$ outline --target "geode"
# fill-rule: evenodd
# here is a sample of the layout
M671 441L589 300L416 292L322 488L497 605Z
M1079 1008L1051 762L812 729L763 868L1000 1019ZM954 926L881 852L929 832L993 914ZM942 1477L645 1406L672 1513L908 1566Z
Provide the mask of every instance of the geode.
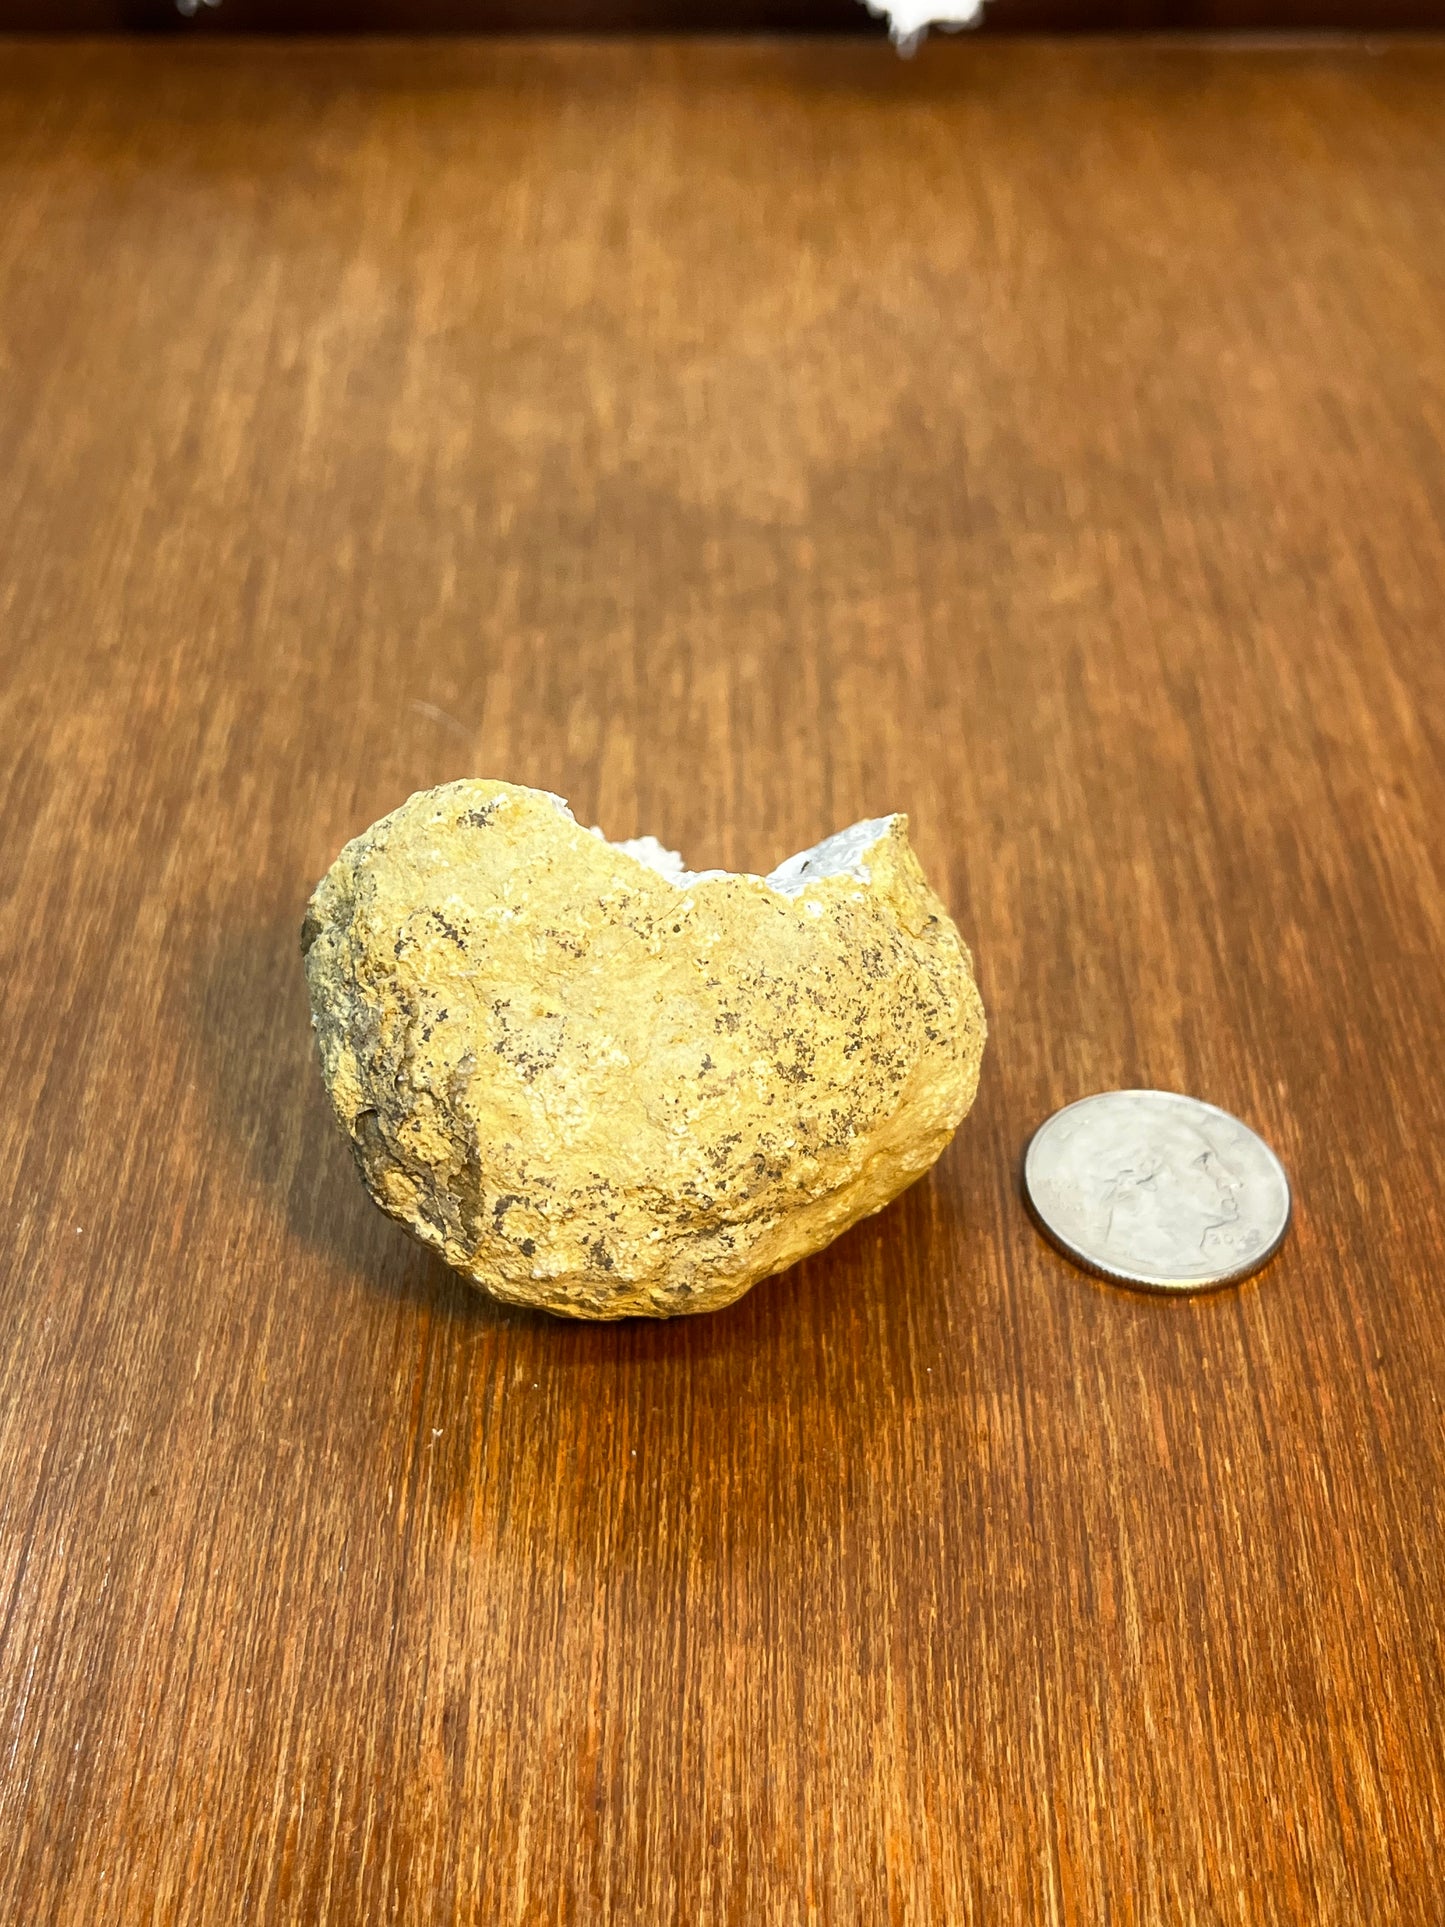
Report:
M417 794L345 847L310 899L302 940L325 1086L373 1198L461 1273L499 1298L580 1317L663 1316L719 1308L884 1206L936 1160L972 1104L986 1028L969 953L911 851L902 814L859 823L761 876L692 872L651 837L615 844L578 825L559 797L497 781L465 780Z

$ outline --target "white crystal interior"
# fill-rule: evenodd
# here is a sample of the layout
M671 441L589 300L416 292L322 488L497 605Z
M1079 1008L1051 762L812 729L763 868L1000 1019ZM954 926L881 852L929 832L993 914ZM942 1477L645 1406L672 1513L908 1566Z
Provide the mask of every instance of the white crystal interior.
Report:
M862 859L867 850L889 831L893 816L861 821L824 839L818 844L785 860L761 881L783 897L797 898L810 883L829 877L848 876L866 884L871 874ZM651 835L611 843L680 889L733 874L719 869L700 872L689 871L680 853L668 849ZM572 812L561 798L552 798L569 818ZM591 833L606 841L603 830L593 825Z
M649 835L638 838L618 841L611 846L628 854L680 888L684 888L697 880L696 874L689 872L680 853L666 848L657 838Z
M850 876L867 883L870 872L862 860L864 853L886 833L893 819L889 817L861 821L830 836L811 848L787 859L764 879L770 888L787 897L797 897L810 882L833 876Z

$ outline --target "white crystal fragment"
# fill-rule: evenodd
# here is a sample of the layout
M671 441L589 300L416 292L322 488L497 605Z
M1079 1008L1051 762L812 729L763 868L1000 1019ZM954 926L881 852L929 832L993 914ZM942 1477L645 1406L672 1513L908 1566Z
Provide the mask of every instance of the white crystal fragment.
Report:
M862 862L862 855L887 832L893 818L889 817L861 821L828 837L812 848L787 859L773 870L765 880L770 888L787 897L797 897L811 882L827 877L846 875L866 884L870 874Z
M890 830L892 815L859 822L826 838L818 844L785 860L761 881L778 894L791 899L800 895L810 883L829 877L849 876L865 884L870 874L862 859L867 850ZM699 883L730 875L725 870L689 871L680 853L667 848L653 835L617 841L611 845L649 868L682 891ZM594 826L591 832L606 841L602 831Z
M982 16L983 0L864 0L871 14L888 18L890 37L901 55L910 58L925 38L930 24L950 32L978 24Z

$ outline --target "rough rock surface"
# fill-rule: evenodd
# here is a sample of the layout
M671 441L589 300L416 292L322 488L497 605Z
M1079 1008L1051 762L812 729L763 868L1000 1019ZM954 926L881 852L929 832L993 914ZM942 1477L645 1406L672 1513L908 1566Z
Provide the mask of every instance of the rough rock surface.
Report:
M973 1102L986 1030L968 952L910 850L902 815L857 825L761 877L691 873L650 837L619 846L578 825L559 798L499 782L469 779L416 795L346 846L312 896L302 941L326 1088L374 1199L460 1271L498 1297L587 1318L677 1314L721 1307L879 1209L933 1163Z

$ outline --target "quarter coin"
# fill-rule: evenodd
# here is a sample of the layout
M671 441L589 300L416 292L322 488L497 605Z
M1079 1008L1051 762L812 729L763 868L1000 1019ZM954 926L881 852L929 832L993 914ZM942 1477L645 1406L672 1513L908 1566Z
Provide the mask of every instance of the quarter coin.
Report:
M1024 1189L1031 1211L1046 1236L1075 1263L1116 1282L1157 1291L1189 1293L1237 1282L1261 1267L1280 1248L1290 1219L1291 1194L1284 1168L1272 1150L1253 1130L1228 1113L1192 1097L1156 1090L1121 1090L1091 1095L1056 1112L1035 1132L1024 1158Z

